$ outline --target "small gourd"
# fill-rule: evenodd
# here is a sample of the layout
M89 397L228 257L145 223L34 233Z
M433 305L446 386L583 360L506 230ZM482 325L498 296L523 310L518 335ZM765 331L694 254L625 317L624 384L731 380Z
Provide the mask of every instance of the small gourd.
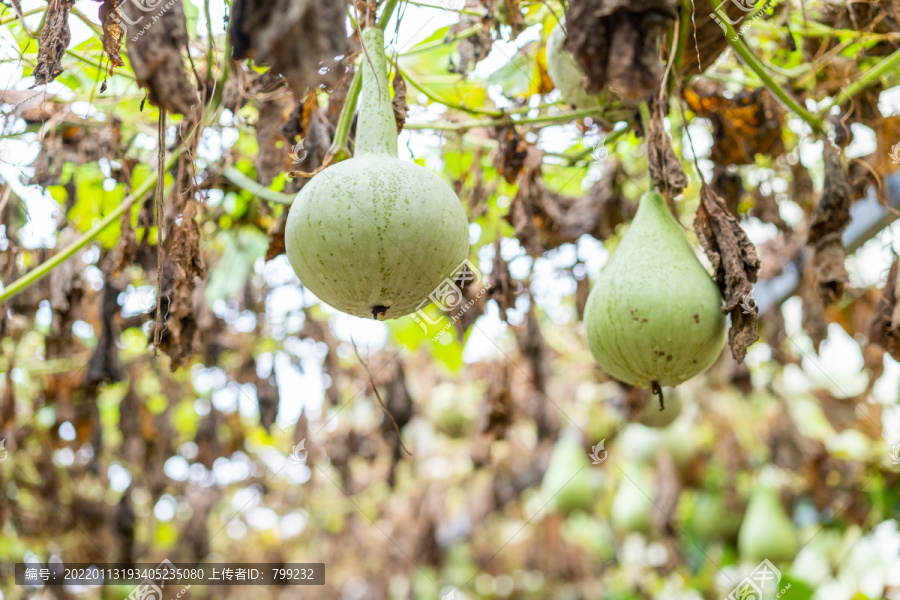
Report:
M547 68L549 77L565 101L579 109L599 107L599 100L597 96L588 93L585 89L582 73L571 53L562 48L566 35L563 24L559 24L554 27L547 40L546 47Z
M371 25L361 34L366 50L359 65L363 72L354 157L322 169L302 189L290 209L285 235L286 253L301 282L322 301L343 312L360 317L383 319L396 318L412 313L449 277L454 276L468 254L469 240L468 221L458 197L444 180L424 167L398 158L396 125L389 92L383 30Z
M751 562L758 562L766 559L776 563L792 560L797 552L797 538L792 521L785 512L779 499L777 489L769 487L760 487L755 489L751 495L738 535L738 547L742 558Z

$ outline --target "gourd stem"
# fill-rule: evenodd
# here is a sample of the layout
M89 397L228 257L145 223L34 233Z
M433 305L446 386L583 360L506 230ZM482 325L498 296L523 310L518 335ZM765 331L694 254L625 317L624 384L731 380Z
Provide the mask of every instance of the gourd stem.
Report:
M379 154L397 157L397 128L391 101L387 71L383 30L377 26L369 26L362 34L364 53L361 59L360 68L362 72L362 88L360 94L360 107L357 128L355 155Z
M352 122L356 109L362 84L362 65L359 66L352 79L336 126L333 140L327 154L333 157L338 156L347 157L347 142ZM377 25L383 30L392 16L399 0L387 0ZM365 55L362 60L366 60ZM383 41L381 46L383 50Z

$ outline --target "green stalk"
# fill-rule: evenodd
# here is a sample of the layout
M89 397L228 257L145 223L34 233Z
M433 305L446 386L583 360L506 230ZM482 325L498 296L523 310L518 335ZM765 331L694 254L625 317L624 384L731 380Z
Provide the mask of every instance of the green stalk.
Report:
M726 29L726 39L733 49L745 63L759 78L770 92L789 110L793 112L809 124L815 134L822 131L822 119L810 112L777 83L766 70L759 59L737 34L733 27L728 21L723 19L720 24Z
M355 72L347 93L336 127L333 140L327 152L325 165L342 160L350 155L347 144L350 130L358 101L359 95L362 88L362 64ZM392 16L399 0L387 0L380 18L377 25L383 30Z
M0 20L0 26L16 21L19 17L15 14L14 14ZM40 13L45 12L46 9L42 8L35 8L37 9L32 9L23 13L23 17L25 17Z
M865 71L859 78L842 90L838 96L828 108L824 110L821 114L826 115L830 114L831 109L844 103L878 80L881 76L895 68L900 68L900 50L898 50L881 60L879 63Z
M546 115L537 117L518 119L507 118L466 122L454 124L440 123L407 123L403 128L411 130L458 131L465 131L471 129L483 127L494 127L507 125L550 124L560 122L567 122L577 119L596 116L600 111L598 107L568 112L556 115Z
M399 60L393 64L403 78L407 80L412 86L424 94L433 101L455 109L473 114L501 117L505 114L503 111L477 108L451 102L439 96L424 86L417 80L399 66Z
M54 268L65 261L96 238L108 226L119 219L133 204L155 188L157 181L157 177L148 177L110 213L77 240L57 253L52 257L5 288L0 295L0 302L4 301L48 275ZM170 169L181 156L177 149L170 156L166 164L166 170ZM164 176L163 172L157 176Z

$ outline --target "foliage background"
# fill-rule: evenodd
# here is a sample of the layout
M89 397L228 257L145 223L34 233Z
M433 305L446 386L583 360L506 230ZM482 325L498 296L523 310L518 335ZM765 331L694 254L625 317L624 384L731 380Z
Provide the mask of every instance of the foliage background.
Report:
M159 112L136 83L128 46L121 49L122 66L110 68L96 3L80 0L67 15L71 34L56 81L30 89L43 68L37 33L55 25L42 1L2 9L3 115L0 268L6 286L71 244L140 188L140 201L46 277L5 301L0 329L0 436L9 455L0 464L0 560L87 562L325 562L327 585L300 591L307 598L439 598L456 588L458 598L722 598L756 562L738 554L734 530L721 537L701 535L696 520L711 493L739 516L754 488L777 483L801 544L795 558L779 563L791 598L900 598L900 466L891 460L900 438L899 363L871 340L869 324L888 296L896 226L879 231L846 258L847 286L834 303L823 304L808 266L799 289L759 317L761 338L739 365L727 350L710 371L670 393L670 406L684 405L676 423L652 432L633 422L652 398L608 379L595 365L584 341L581 317L589 285L614 249L647 182L648 159L635 107L603 116L567 107L548 77L544 47L562 7L539 1L427 7L403 2L388 28L389 56L399 56L408 106L400 153L442 174L458 193L471 220L471 257L493 287L469 313L435 341L409 318L383 323L350 318L318 303L298 282L282 252L285 205L305 180L288 173L316 169L330 145L353 69L308 95L258 63L229 60L224 20L234 7L216 0L181 3L190 40L181 60L204 101L203 112L168 116L166 194L163 300L157 304L157 228L153 203ZM886 70L832 113L826 135L778 105L762 80L727 49L698 77L683 69L685 113L674 93L665 123L690 182L674 205L689 237L700 188L690 143L695 146L701 174L720 192L760 252L763 281L804 263L807 226L825 185L824 145L838 145L857 199L897 168L890 151L900 139L897 6L890 2L855 5L781 2L744 36L780 85L809 106L821 110L869 69L891 59ZM631 533L610 525L615 494L634 480L653 503L649 529ZM0 578L0 597L125 597L129 587L77 590L15 587L7 569ZM291 589L194 587L191 597L295 597ZM544 477L554 448L572 441L584 451L557 469L555 486ZM164 306L167 328L157 357L151 350L156 305ZM599 466L588 463L588 450L602 441L609 456ZM567 513L556 499L569 485L579 507ZM404 450L373 389L401 428ZM301 440L309 456L303 465L289 455ZM306 152L298 168L290 153Z

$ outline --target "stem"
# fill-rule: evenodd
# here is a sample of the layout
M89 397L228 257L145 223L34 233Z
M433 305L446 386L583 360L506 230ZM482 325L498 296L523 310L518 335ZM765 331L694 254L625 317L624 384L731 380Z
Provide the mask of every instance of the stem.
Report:
M814 133L822 132L822 119L810 112L777 83L766 70L760 60L744 42L727 20L723 19L719 22L726 30L726 39L733 49L751 70L755 73L768 89L784 106L797 115L810 125Z
M582 118L594 116L601 112L601 107L595 107L554 115L548 115L530 118L514 119L510 117L499 119L465 122L456 124L436 123L408 123L404 125L404 129L415 130L456 131L465 131L471 129L483 127L492 127L508 125L543 124L550 124L558 122L567 122Z
M0 302L4 301L38 281L47 275L57 266L69 258L92 241L108 226L122 217L123 213L155 187L157 183L157 177L148 177L108 215L74 242L37 267L6 287L0 294ZM166 169L170 169L180 157L180 152L176 151L172 152L166 164ZM156 175L164 177L164 173Z
M223 170L223 176L229 181L240 188L251 193L260 198L267 201L286 205L290 205L296 196L290 194L286 194L272 190L247 176L234 166L230 165Z
M362 87L362 68L357 68L350 85L337 123L333 140L325 156L341 160L349 155L347 144L350 130L358 101L359 94ZM377 25L383 29L391 18L399 0L386 0L383 12ZM326 157L326 164L330 161Z
M670 76L668 83L668 91L670 95L673 92L677 78L680 76L681 69L683 65L687 39L690 33L691 27L691 18L692 0L681 0L679 22L674 59L674 64L671 69Z
M504 111L483 109L455 103L439 96L425 87L417 80L401 68L398 61L392 63L403 78L407 80L412 86L424 94L433 101L455 109L473 114L501 117L505 115Z
M462 14L480 17L484 17L484 11L479 11L463 9L453 9L412 0L407 0L409 4L426 8L430 8Z
M409 56L426 52L440 48L443 48L456 41L467 38L477 33L481 30L481 26L474 26L461 31L450 37L444 39L436 40L418 45L407 51L400 54L400 56Z
M5 25L14 21L18 20L18 15L14 14L0 20L0 26ZM46 9L42 8L35 8L37 9L32 9L23 13L22 16L25 17L40 13L45 12Z
M900 50L898 50L883 59L877 64L867 70L851 84L844 88L830 106L821 113L823 115L828 115L831 109L844 103L873 83L879 79L882 75L896 67L900 67Z

